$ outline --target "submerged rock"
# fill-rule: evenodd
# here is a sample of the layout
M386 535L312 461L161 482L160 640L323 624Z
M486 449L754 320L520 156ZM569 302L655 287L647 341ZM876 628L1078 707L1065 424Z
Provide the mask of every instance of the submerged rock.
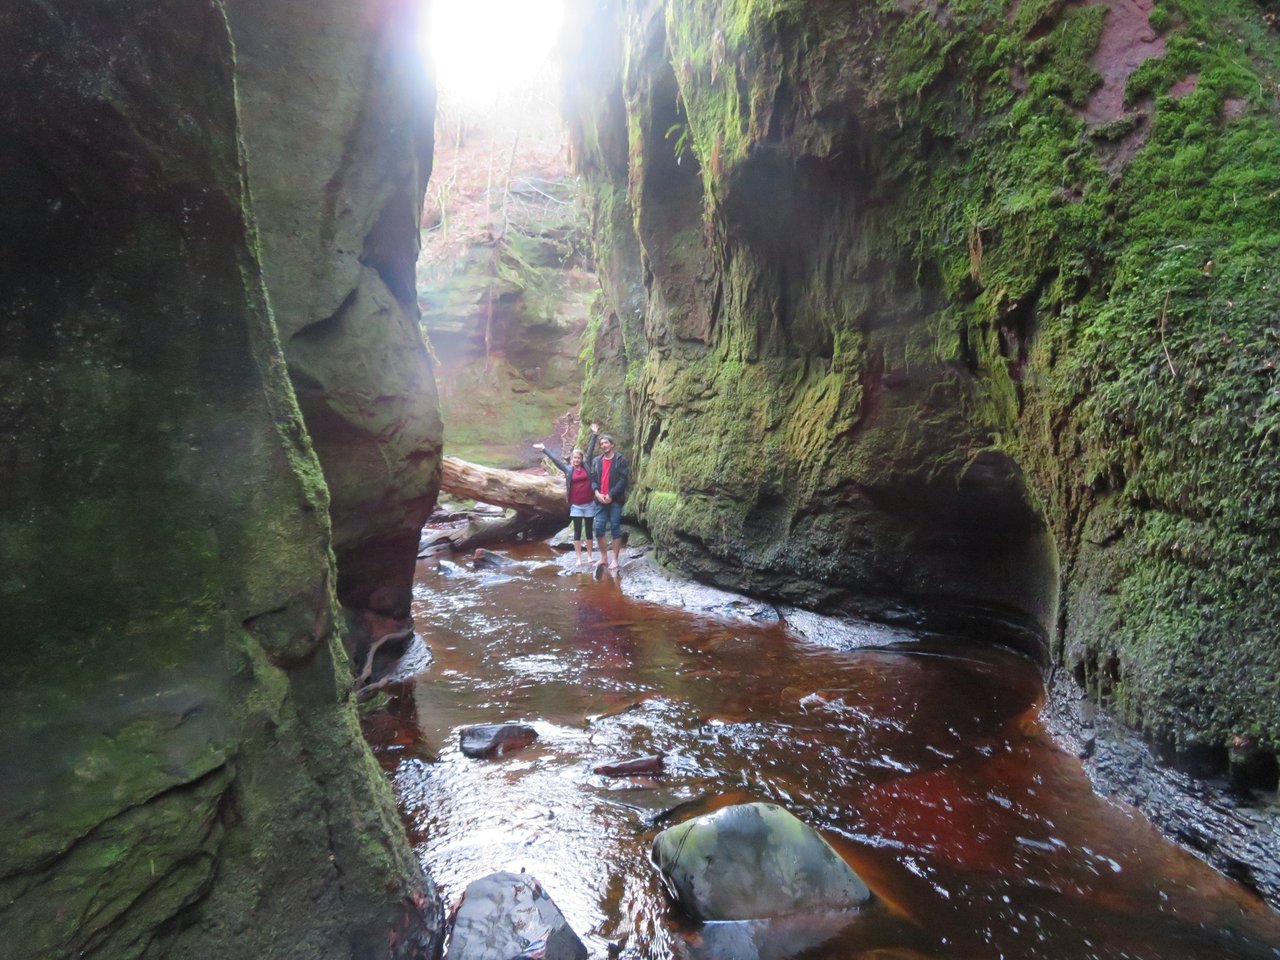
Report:
M478 547L473 554L472 561L474 569L500 569L511 565L516 562L501 554Z
M829 941L854 921L847 912L828 912L822 914L760 920L707 922L701 926L696 936L677 943L675 955L679 960L788 960L799 957ZM858 960L917 960L918 954L883 953L877 951L868 954L858 953Z
M498 756L516 751L529 745L537 739L538 733L533 727L523 724L510 723L506 724L487 724L464 727L460 732L460 748L464 755L475 758Z
M769 803L750 803L728 807L664 831L655 840L652 857L677 901L695 918L708 921L747 920L858 907L870 901L872 895L861 879L816 832L782 808Z
M657 754L599 765L592 770L596 774L611 777L623 777L637 775L655 775L663 773L665 768L664 756Z
M585 960L589 953L561 912L535 878L525 874L498 872L472 882L466 889L454 918L450 943L445 960L577 960Z

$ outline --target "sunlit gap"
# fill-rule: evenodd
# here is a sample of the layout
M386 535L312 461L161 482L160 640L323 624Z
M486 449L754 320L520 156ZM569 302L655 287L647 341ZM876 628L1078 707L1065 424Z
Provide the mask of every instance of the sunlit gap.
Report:
M540 97L556 103L554 52L564 13L563 0L423 0L424 14L420 46L433 63L442 107L471 111L497 108L506 103Z
M560 110L560 75L556 50L564 13L564 0L422 0L424 17L420 45L438 87L434 167L423 213L424 243L419 280L429 286L452 271L454 262L475 246L502 238L521 218L521 205L565 206L568 171L565 125Z
M597 283L585 270L588 247L577 178L571 167L561 103L560 38L566 15L564 0L422 0L424 19L421 46L438 81L433 165L422 212L417 281L423 328L434 351L442 417L449 426L450 452L465 459L514 467L537 459L532 443L545 437L556 419L576 372L569 370Z

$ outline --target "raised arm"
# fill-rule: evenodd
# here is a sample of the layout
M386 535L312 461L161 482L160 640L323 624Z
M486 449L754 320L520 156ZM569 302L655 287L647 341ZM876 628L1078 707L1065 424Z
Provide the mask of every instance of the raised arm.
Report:
M532 447L542 452L544 456L552 461L558 469L567 475L570 473L570 467L549 450L548 451L543 443L535 443Z

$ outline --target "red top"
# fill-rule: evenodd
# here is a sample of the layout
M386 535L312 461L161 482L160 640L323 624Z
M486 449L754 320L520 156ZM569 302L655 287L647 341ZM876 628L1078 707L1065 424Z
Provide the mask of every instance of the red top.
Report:
M570 503L574 505L584 505L592 503L594 499L588 471L581 467L574 467L570 479Z
M608 495L609 491L609 481L612 457L604 457L602 460L602 465L600 485L602 494Z

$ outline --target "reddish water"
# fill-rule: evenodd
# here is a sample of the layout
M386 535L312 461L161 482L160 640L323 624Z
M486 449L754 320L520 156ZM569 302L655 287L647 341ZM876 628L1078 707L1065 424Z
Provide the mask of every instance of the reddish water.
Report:
M900 648L837 652L794 640L783 629L724 622L628 600L613 581L568 574L544 547L529 547L518 568L485 573L420 564L414 616L435 657L410 692L370 725L370 736L393 782L420 858L451 903L471 880L496 870L525 870L538 877L596 957L742 956L715 952L721 930L689 923L668 901L647 855L661 827L726 803L760 799L779 803L821 831L877 892L881 901L828 941L803 953L810 960L917 958L1280 958L1280 919L1235 885L1158 836L1140 816L1095 797L1076 760L1058 750L1037 722L1040 678L1033 664L1005 650L958 642L904 643ZM541 733L535 745L503 758L472 761L459 753L457 729L469 723L530 721ZM662 777L609 780L590 771L600 763L661 751L668 769ZM756 936L763 956L792 956L818 935L803 920Z

